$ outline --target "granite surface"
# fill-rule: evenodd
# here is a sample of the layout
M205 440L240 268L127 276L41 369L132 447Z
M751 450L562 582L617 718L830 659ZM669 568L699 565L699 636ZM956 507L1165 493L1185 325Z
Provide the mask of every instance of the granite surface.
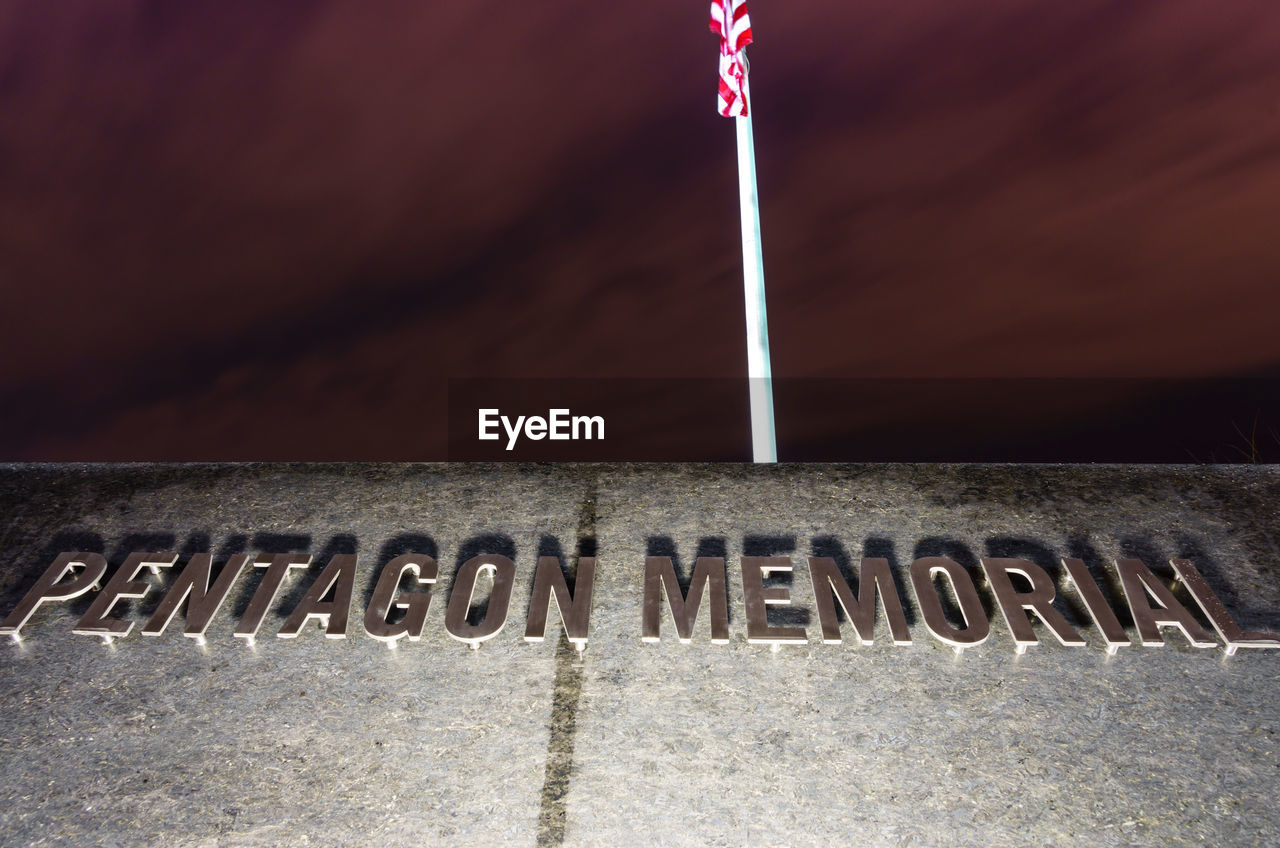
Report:
M231 634L262 572L244 574L201 645L181 636L182 616L160 637L138 632L175 574L161 572L147 598L118 604L113 615L138 622L130 636L110 643L71 633L92 597L42 606L22 630L22 642L0 644L0 843L7 845L834 845L937 846L1274 844L1279 841L1280 652L1197 649L1169 628L1162 648L1130 646L1109 657L1070 585L1059 578L1057 606L1089 644L1067 649L1036 624L1041 642L1021 656L981 577L980 557L1026 557L1061 579L1060 557L1084 559L1121 612L1125 605L1108 568L1115 557L1138 557L1160 573L1171 557L1192 559L1243 628L1280 630L1280 467L970 466L360 465L0 465L0 615L7 614L61 551L104 552L114 570L130 551L213 552L218 563L233 553L312 553L312 567L289 578L252 647ZM846 568L863 556L888 558L906 606L913 645L893 646L881 614L874 644L822 644L805 557L830 555ZM730 644L712 644L705 610L684 645L663 602L662 642L640 641L645 556L670 556L686 576L698 555L727 558ZM927 632L906 573L911 561L947 555L973 574L991 619L991 638L959 655ZM406 551L434 555L441 569L422 638L390 650L360 625L380 565ZM454 572L475 553L505 554L516 562L516 585L505 628L475 651L446 633L443 616ZM557 556L571 574L580 554L597 556L589 646L580 654L562 637L554 604L546 642L522 640L537 556ZM792 607L769 616L807 627L808 644L778 648L746 643L741 556L793 556ZM329 640L313 625L295 640L272 636L331 556L354 552L359 564L348 639Z

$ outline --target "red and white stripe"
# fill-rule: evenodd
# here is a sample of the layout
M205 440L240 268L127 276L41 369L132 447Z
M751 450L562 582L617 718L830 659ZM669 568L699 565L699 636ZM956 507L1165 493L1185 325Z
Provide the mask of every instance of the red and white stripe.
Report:
M710 30L721 38L721 48L723 53L735 54L752 42L752 31L747 9L746 0L711 0L710 11ZM725 22L726 18L731 21L731 25L726 31Z
M720 37L718 112L725 117L744 116L748 114L747 62L741 52L752 40L752 30L745 0L711 0L710 11L710 30Z

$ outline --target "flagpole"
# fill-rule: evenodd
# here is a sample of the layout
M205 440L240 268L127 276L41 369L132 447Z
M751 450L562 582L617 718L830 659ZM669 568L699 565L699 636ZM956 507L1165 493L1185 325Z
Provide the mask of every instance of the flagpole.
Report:
M763 266L751 118L749 113L735 118L738 158L748 364L753 461L757 463L776 463L777 459ZM740 55L745 65L745 49Z

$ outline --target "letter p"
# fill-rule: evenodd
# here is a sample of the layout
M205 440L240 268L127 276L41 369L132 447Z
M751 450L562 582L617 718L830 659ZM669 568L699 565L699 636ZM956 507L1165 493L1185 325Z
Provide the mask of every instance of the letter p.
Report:
M62 553L58 557L0 626L0 635L9 635L15 642L20 641L20 630L39 606L46 601L66 601L77 597L98 585L107 568L107 561L103 555L90 552ZM83 569L69 580L61 582L79 566Z

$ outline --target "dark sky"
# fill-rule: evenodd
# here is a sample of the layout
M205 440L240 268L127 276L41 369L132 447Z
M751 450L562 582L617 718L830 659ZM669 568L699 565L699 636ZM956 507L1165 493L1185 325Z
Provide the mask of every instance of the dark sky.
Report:
M449 377L740 378L745 367L733 123L715 114L716 46L701 0L402 3L8 0L0 10L0 459L444 459ZM785 378L988 377L1218 377L1269 370L1280 361L1280 7L1275 2L943 0L753 0L752 87L774 375Z

